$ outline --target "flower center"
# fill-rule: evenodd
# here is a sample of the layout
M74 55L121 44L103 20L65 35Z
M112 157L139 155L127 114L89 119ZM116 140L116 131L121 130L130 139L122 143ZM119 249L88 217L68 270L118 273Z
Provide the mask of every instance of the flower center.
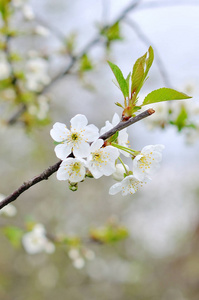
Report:
M99 163L102 163L103 161L101 153L97 152L93 153L93 160Z
M80 144L82 140L82 137L80 133L76 132L71 132L68 134L67 143L69 144L71 143L72 145L78 147L78 144Z
M152 157L149 155L152 154L151 152L150 154L146 154L146 155L141 157L139 161L139 166L142 170L142 168L147 169L149 169L151 166L151 161Z
M139 182L135 180L131 179L129 183L128 189L130 192L131 193L132 193L132 189L131 191L132 187L136 193L137 192L139 184Z
M80 163L76 162L72 165L72 168L71 168L73 172L74 172L78 173L80 170L80 166L81 168Z
M75 141L78 139L78 135L75 133L74 132L71 136L71 138L74 142Z

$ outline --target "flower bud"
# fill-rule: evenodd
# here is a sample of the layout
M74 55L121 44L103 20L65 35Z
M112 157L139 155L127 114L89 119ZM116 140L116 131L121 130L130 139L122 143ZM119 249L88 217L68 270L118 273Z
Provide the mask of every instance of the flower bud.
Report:
M112 175L114 180L118 181L122 181L124 179L124 175L126 172L126 170L125 170L123 165L121 164L117 164L116 166L116 170ZM129 167L125 164L125 169L126 167L127 171L129 171Z

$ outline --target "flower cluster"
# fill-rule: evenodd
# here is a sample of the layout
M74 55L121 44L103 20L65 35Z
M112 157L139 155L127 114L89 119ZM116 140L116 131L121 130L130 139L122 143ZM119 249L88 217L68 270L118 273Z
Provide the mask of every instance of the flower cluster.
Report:
M22 238L22 242L23 246L27 253L32 254L36 254L41 252L52 253L55 251L55 247L53 243L46 237L46 231L43 225L41 224L36 224L32 230L32 231L25 233Z
M56 156L62 160L62 162L57 172L57 180L68 180L70 185L70 190L77 190L77 184L85 179L85 177L94 177L96 180L104 175L108 176L112 175L115 180L119 181L110 188L109 194L113 195L121 191L123 195L134 194L143 183L147 182L159 167L162 156L163 145L150 145L145 147L140 151L136 151L128 147L128 135L125 128L105 141L100 136L112 129L120 122L119 116L115 114L111 124L108 120L104 126L100 131L100 135L98 128L92 124L88 125L88 120L84 115L78 114L70 120L71 125L69 130L65 124L56 122L50 132L51 136L57 143L55 150ZM120 157L120 153L133 160L133 170L129 171L129 167L125 165ZM118 159L121 163L117 163Z
M184 133L186 143L191 144L195 143L198 139L199 135L199 106L197 102L191 101L188 104L186 101L176 102L174 101L167 104L161 103L154 104L154 108L156 112L151 118L146 118L145 121L148 129L151 130L158 128L164 129L168 126L175 126L178 131Z
M50 79L51 80L48 74L48 61L43 58L35 56L35 53L33 53L33 57L30 58L26 63L25 67L26 87L28 90L38 92L42 90L43 86L44 86L50 83Z
M87 248L81 247L82 248L77 248L73 247L68 251L68 255L71 260L72 260L73 266L77 269L82 269L84 267L87 260L90 261L94 259L95 257L95 253L91 250Z

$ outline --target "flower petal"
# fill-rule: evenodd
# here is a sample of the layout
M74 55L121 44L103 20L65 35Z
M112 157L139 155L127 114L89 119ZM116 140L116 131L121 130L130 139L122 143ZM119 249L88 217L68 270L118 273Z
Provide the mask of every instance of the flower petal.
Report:
M96 140L96 141L92 143L91 148L91 152L95 152L97 150L101 148L104 143L105 142L101 139L100 139Z
M74 130L80 130L85 127L86 127L86 126L88 123L88 121L85 115L79 114L77 114L77 115L73 117L70 121L71 124L71 128Z
M121 184L121 182L117 183L114 184L114 185L110 187L109 192L110 195L114 195L120 192L122 187Z
M99 167L93 164L92 166L92 164L88 164L88 168L89 170L92 174L95 179L97 179L103 176L103 174L99 168Z
M66 157L71 153L71 145L64 144L60 144L56 146L55 149L54 148L57 157L63 160L67 158Z
M94 140L98 139L99 135L99 130L95 125L91 124L87 126L86 127L84 133L84 135L85 139L89 142L96 141Z
M73 152L74 156L80 158L87 157L90 153L90 146L87 142L83 141L80 142L82 143L77 143L73 148Z
M69 132L69 131L66 126L66 125L62 123L57 122L52 126L54 127L50 130L50 134L53 139L58 142L62 142L62 141L66 140L67 136Z
M100 132L100 136L101 135L105 133L113 128L113 125L108 121L106 121L105 124L105 126L101 128Z
M112 124L114 128L120 121L120 118L118 114L116 113L115 113L112 119Z
M56 174L58 180L67 180L69 179L69 175L67 171L68 168L64 167L66 166L64 165L61 166L60 164L60 167L57 172L57 176Z

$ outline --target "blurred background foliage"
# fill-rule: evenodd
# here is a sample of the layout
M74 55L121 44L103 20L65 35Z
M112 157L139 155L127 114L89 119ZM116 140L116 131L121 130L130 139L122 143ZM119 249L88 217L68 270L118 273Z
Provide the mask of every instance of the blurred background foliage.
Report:
M111 120L115 110L121 115L121 109L113 104L121 99L121 94L111 81L113 77L106 60L116 62L127 75L135 60L146 51L151 43L155 51L155 61L142 94L163 86L173 87L194 96L189 102L166 105L156 108L156 116L148 122L142 121L128 129L131 147L138 150L147 144L166 144L162 166L154 180L135 195L126 197L108 195L108 190L112 182L111 178L91 179L81 184L77 192L72 193L65 182L58 182L54 175L26 192L14 203L18 213L12 217L0 216L0 299L7 300L56 299L124 299L199 300L199 266L198 143L197 116L198 112L199 50L198 34L199 26L198 18L199 8L197 1L180 1L146 0L136 2L99 0L94 1L34 0L30 1L16 0L0 0L1 19L0 60L1 79L0 84L1 143L0 152L1 175L0 194L8 195L26 180L35 176L57 161L53 151L54 146L49 132L56 121L67 123L77 113L85 114L90 122L101 128L107 120ZM56 245L56 250L53 254L40 253L32 255L25 252L20 237L37 223L44 224L48 236Z

